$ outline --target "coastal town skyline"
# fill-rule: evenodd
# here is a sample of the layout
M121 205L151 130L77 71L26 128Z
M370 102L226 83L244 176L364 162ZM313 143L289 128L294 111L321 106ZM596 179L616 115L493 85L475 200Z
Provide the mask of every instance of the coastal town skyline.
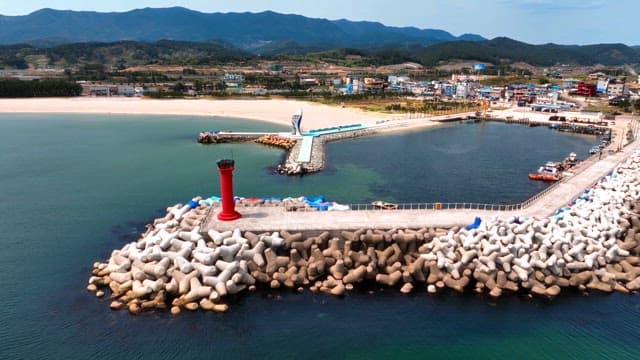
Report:
M489 39L502 36L533 44L555 43L567 45L572 44L623 43L629 45L639 45L633 28L634 16L640 9L640 4L631 0L620 0L614 4L601 0L575 1L528 0L522 1L488 0L481 3L461 0L448 1L440 0L421 1L402 0L391 3L379 0L346 2L329 0L319 3L313 3L285 0L274 2L270 1L214 2L198 0L174 1L151 0L137 1L134 6L129 2L119 0L97 3L74 0L64 0L53 3L42 0L28 0L3 4L0 14L7 16L26 15L43 8L64 10L108 12L122 12L145 7L158 8L180 6L205 13L220 12L259 12L269 10L280 13L301 15L312 18L345 19L356 21L377 21L389 26L410 26L445 30L455 35L473 32Z

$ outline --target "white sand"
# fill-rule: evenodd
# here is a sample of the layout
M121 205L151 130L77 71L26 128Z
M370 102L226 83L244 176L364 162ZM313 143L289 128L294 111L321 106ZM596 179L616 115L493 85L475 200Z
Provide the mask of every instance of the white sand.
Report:
M0 113L37 113L136 114L188 115L230 117L271 122L289 126L291 122L292 115L299 109L303 110L303 128L308 129L360 123L365 124L372 124L377 121L391 119L390 115L375 113L368 113L354 109L335 107L309 102L290 100L256 100L252 99L244 100L164 99L160 100L154 99L114 97L109 98L83 97L68 98L0 99Z

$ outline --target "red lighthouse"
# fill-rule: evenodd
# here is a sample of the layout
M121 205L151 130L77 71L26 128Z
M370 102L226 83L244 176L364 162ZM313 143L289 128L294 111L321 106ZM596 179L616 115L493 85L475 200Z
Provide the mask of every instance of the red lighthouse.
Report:
M220 183L222 211L217 216L217 218L222 221L230 221L235 220L241 217L241 214L235 211L235 205L233 189L233 180L234 160L224 159L217 162L218 169L220 173Z

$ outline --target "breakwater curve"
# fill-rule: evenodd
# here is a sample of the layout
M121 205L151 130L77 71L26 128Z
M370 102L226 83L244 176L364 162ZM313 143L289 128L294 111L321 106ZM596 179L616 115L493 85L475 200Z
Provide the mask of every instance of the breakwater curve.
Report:
M634 151L628 158L579 197L574 203L551 216L542 218L522 216L493 217L465 226L434 226L424 227L400 226L383 228L375 224L357 229L313 230L290 229L256 232L239 227L232 230L217 229L207 216L217 208L216 203L196 198L185 205L179 204L169 208L165 216L154 221L140 239L113 251L109 259L94 264L88 287L100 297L110 295L112 309L126 308L133 314L147 309L170 308L174 314L184 309L226 311L228 299L244 291L281 288L319 292L340 296L355 288L393 287L405 293L424 290L433 294L444 291L473 291L492 297L512 293L553 298L567 288L580 291L633 292L640 288L640 153ZM255 208L283 208L281 201L249 205Z

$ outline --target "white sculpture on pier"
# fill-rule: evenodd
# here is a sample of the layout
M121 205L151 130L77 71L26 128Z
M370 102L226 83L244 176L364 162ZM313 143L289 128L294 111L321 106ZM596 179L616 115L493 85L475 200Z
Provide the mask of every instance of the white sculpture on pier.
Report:
M293 129L292 134L297 136L301 136L302 134L300 126L301 126L302 116L303 116L302 109L299 109L292 117L292 125Z

